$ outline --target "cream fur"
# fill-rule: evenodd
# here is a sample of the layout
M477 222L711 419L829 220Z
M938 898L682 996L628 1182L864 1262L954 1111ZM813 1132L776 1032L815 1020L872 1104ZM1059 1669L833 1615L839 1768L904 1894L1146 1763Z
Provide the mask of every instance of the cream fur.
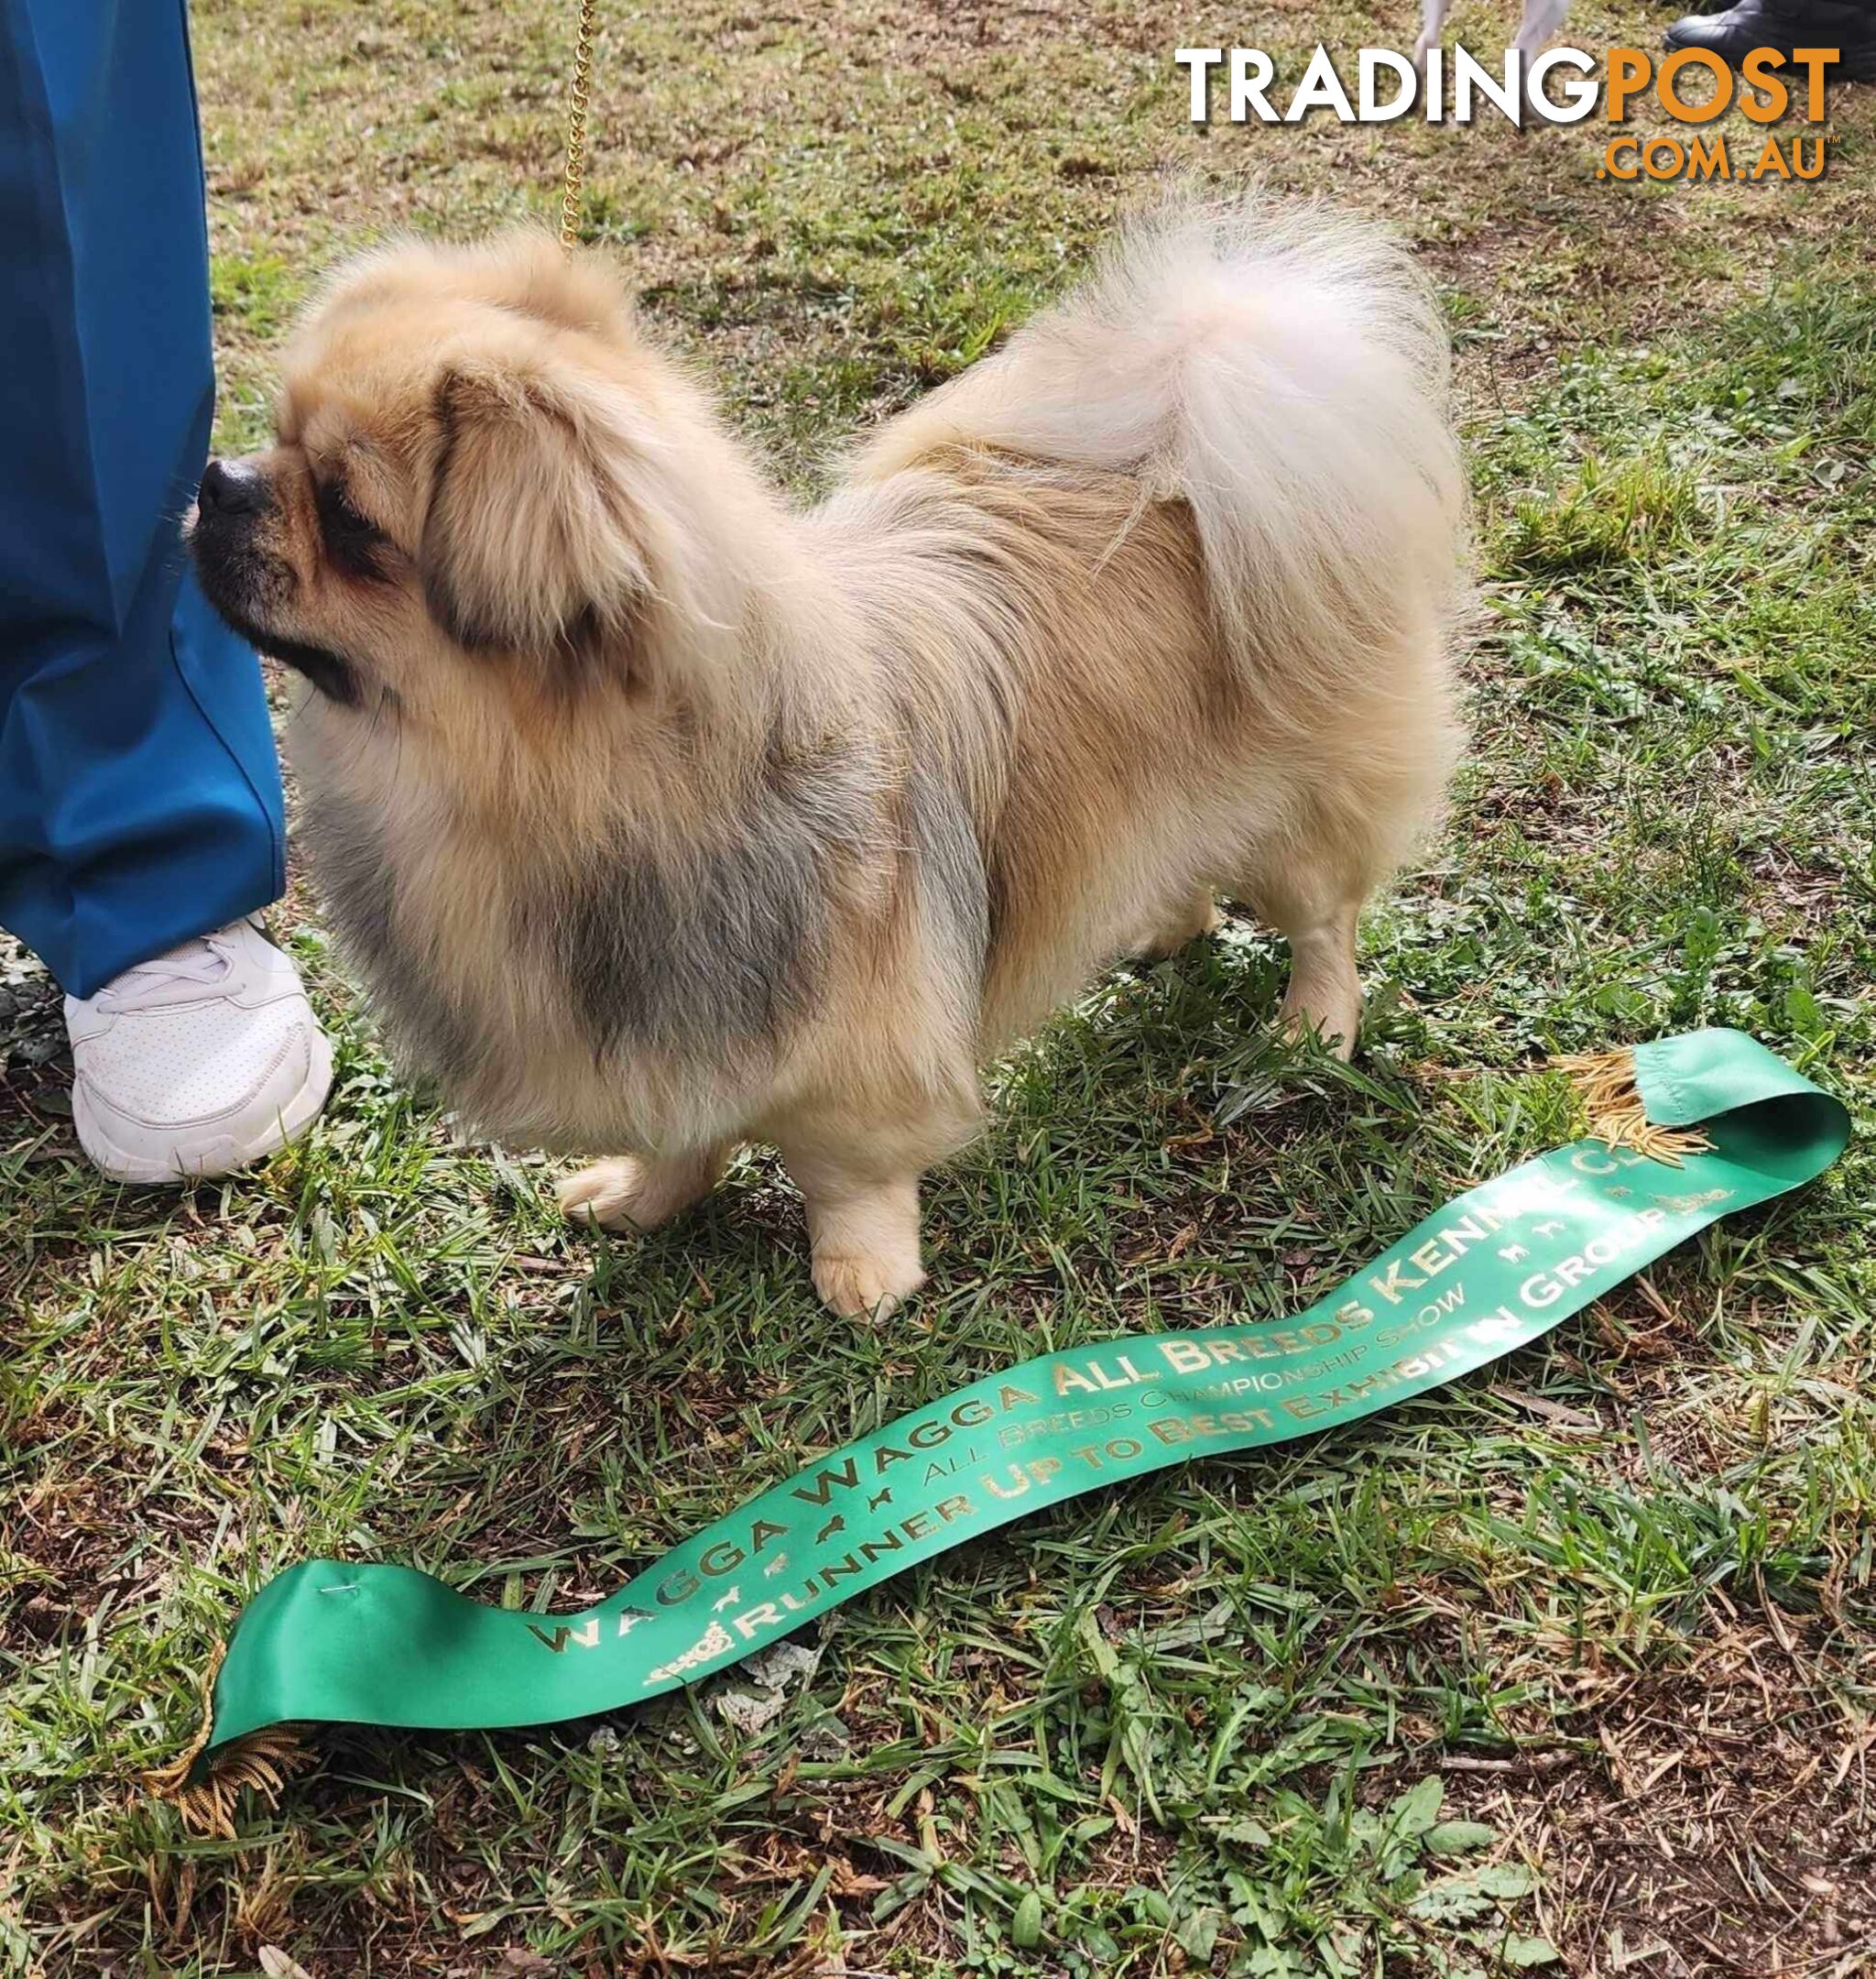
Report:
M1212 924L1214 891L1254 905L1293 946L1286 1019L1353 1046L1359 1009L1355 916L1429 821L1456 750L1448 650L1463 605L1464 488L1445 403L1445 342L1423 283L1399 251L1351 220L1246 202L1215 211L1175 206L1134 226L1088 282L959 379L880 429L819 508L794 511L770 487L595 260L564 268L543 239L513 235L479 249L397 246L343 273L289 354L268 522L250 540L197 541L209 594L262 640L331 657L355 697L311 696L292 727L322 886L404 1054L503 1137L611 1156L562 1186L569 1213L642 1228L709 1188L737 1142L775 1142L803 1192L821 1294L844 1311L884 1307L920 1283L917 1177L975 1131L980 1067L1129 946L1172 945ZM375 536L365 575L337 567L316 494L340 484Z

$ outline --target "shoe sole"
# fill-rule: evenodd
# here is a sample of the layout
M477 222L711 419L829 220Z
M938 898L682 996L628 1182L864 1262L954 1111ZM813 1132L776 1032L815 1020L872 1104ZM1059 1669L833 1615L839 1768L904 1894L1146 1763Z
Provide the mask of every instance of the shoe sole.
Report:
M72 1099L74 1125L86 1155L106 1179L127 1186L176 1186L224 1177L268 1158L300 1135L322 1110L331 1087L333 1047L322 1032L314 1030L306 1078L257 1142L240 1146L231 1136L212 1143L189 1165L173 1159L163 1162L135 1156L115 1147L92 1114L82 1086L74 1088Z

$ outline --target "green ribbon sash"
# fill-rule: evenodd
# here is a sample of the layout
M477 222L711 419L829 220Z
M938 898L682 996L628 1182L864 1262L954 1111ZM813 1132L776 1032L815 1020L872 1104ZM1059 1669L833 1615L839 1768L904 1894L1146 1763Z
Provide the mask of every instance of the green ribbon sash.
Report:
M1289 1320L1135 1336L1042 1356L978 1381L811 1465L672 1550L598 1606L560 1616L489 1608L408 1567L310 1560L270 1580L241 1615L213 1688L212 1723L187 1777L203 1782L246 1735L291 1721L434 1728L518 1727L611 1711L693 1682L762 1648L889 1576L1066 1497L1197 1457L1266 1446L1349 1421L1439 1385L1529 1343L1708 1224L1808 1182L1838 1157L1850 1133L1846 1110L1746 1035L1715 1029L1665 1039L1598 1063L1629 1084L1635 1132L1573 1142L1464 1193L1338 1289ZM1697 1128L1705 1149L1664 1162L1661 1130ZM278 1733L250 1747L279 1754Z

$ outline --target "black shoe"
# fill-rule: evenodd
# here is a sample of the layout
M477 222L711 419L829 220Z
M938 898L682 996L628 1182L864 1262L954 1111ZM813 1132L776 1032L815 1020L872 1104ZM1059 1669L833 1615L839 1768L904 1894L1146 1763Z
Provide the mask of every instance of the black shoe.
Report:
M1669 49L1706 49L1736 66L1755 49L1771 48L1788 57L1797 48L1837 48L1840 60L1823 70L1827 81L1876 82L1876 0L1740 0L1723 13L1684 17L1667 30L1663 39Z

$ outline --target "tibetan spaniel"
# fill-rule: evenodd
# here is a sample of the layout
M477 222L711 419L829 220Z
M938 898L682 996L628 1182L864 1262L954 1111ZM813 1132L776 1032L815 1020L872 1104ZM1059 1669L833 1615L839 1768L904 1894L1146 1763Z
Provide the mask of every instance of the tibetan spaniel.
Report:
M1362 223L1257 202L1168 207L1126 230L1083 285L855 448L823 501L791 503L645 323L608 262L523 233L474 246L395 244L343 268L289 344L272 447L206 470L191 535L202 585L229 624L305 677L289 738L316 885L399 1055L492 1137L592 1158L559 1189L572 1216L649 1230L709 1192L740 1143L772 1143L804 1197L816 1288L842 1314L880 1311L921 1285L919 1179L977 1129L981 1069L1124 952L1163 953L1215 926L1217 896L1248 905L1290 944L1283 1022L1350 1050L1360 1013L1356 918L1434 812L1457 749L1450 647L1466 607L1464 485L1447 405L1447 344L1426 286L1404 255Z

